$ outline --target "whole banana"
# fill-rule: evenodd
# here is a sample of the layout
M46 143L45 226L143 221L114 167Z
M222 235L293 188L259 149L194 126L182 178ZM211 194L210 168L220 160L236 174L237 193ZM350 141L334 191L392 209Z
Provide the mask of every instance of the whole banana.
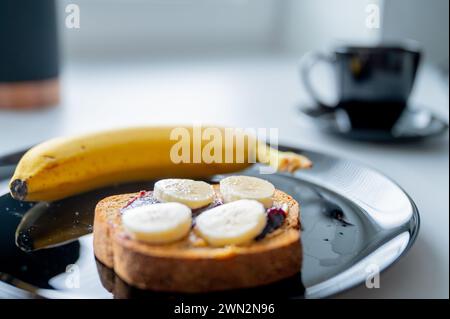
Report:
M269 164L280 170L293 170L311 166L311 162L306 158L297 154L281 152L269 147L241 131L233 131L235 139L243 138L246 143L234 143L230 146L222 140L220 152L223 158L233 158L233 161L199 161L194 158L196 150L202 150L209 143L207 139L199 138L198 134L193 127L152 126L154 127L137 127L113 130L70 137L56 138L33 147L20 159L10 183L10 193L15 199L27 201L52 201L104 186L118 183L147 180L169 177L182 177L197 178L234 172L244 169L253 164L250 159L254 157L257 161ZM188 161L180 161L176 158L179 154L175 147L178 142L174 137L174 132L187 133L189 145ZM201 127L200 138L207 131L212 127ZM224 140L225 136L225 128L212 128L217 132L223 133ZM243 154L244 158L236 161L236 154Z

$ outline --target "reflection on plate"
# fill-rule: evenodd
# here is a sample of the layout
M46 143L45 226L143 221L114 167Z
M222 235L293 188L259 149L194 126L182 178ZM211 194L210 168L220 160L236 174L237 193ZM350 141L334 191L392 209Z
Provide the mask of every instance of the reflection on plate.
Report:
M268 291L280 297L293 298L322 298L338 293L364 281L371 273L388 267L410 248L417 236L419 225L419 214L414 204L401 188L384 176L357 163L314 152L304 151L305 155L312 159L315 164L314 169L297 172L293 175L285 174L262 175L280 189L292 195L301 205L302 239L304 254L303 268L299 270L299 275L279 283L256 289L247 289L230 292L234 296L254 296ZM29 297L30 292L36 296L66 298L121 298L128 297L175 298L179 295L144 292L129 286L95 260L92 244L92 230L93 210L97 201L106 196L152 188L152 182L122 185L95 191L49 204L44 203L32 204L18 202L6 194L0 197L0 279L9 285L0 284L0 296L7 293L11 286L19 287L25 297ZM249 175L259 175L259 170L255 167L242 173ZM229 292L215 294L225 299ZM224 176L215 176L212 181L219 181ZM296 152L301 150L290 148L284 148Z

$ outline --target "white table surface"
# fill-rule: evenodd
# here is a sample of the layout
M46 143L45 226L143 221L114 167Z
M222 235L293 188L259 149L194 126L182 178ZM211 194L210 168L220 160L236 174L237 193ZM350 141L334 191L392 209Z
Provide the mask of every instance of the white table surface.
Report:
M105 128L138 124L187 123L210 123L242 127L279 127L280 141L289 144L317 150L358 160L378 169L399 183L413 198L421 212L421 230L416 243L409 253L396 264L381 275L381 288L371 289L361 286L341 294L337 298L449 298L449 134L428 143L403 145L369 144L338 139L318 132L307 120L299 118L294 105L310 101L299 83L297 72L298 59L286 57L248 57L223 60L171 62L170 61L121 63L117 62L88 63L76 62L69 63L64 67L62 76L63 100L58 107L37 112L22 112L0 111L0 154L14 151L52 137ZM431 67L423 67L411 100L416 104L426 106L448 121L449 113L448 80Z

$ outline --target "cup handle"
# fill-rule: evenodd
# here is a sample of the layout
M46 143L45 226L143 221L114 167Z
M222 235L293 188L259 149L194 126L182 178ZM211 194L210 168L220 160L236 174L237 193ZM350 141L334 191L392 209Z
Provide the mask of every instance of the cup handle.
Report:
M316 52L305 55L302 59L300 66L300 76L303 84L306 90L316 103L316 107L324 111L332 111L335 107L326 103L322 101L313 86L311 82L310 77L311 72L315 65L319 62L325 62L330 64L334 64L335 60L332 56L321 53Z

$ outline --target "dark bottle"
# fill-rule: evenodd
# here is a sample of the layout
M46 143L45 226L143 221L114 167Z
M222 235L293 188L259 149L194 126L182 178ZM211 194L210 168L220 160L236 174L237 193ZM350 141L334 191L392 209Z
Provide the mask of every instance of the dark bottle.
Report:
M19 109L30 109L45 106L56 105L59 101L59 82L58 77L59 69L58 42L55 0L0 0L0 108Z

